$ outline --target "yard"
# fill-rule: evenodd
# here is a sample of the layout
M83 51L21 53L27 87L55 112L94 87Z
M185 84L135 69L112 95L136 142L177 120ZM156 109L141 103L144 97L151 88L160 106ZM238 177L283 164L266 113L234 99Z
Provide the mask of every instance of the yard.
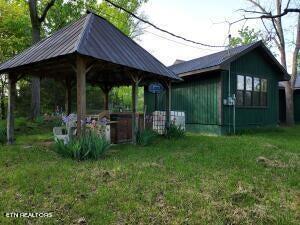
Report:
M164 224L300 224L300 125L293 128L281 128L248 133L242 135L221 137L190 134L179 140L157 139L154 145L147 147L137 147L130 145L121 145L112 147L102 160L79 162L69 159L62 158L52 151L52 141L51 126L42 126L24 121L17 121L17 143L13 146L1 146L0 157L0 224ZM30 219L18 218L7 218L2 215L6 212L53 212L53 218L34 218Z

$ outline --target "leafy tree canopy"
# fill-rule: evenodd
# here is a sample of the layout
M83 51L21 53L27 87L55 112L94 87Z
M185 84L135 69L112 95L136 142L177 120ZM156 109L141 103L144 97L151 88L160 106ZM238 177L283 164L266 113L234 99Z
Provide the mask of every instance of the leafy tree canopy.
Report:
M239 36L237 37L232 37L230 41L230 45L231 47L235 47L237 46L249 44L255 42L259 40L261 36L262 36L261 31L255 31L255 29L251 29L247 26L248 27L243 28L238 31Z
M97 0L76 0L78 1L71 0L67 1L63 0L56 0L56 2L52 9L50 10L44 26L46 33L50 33L63 27L70 22L81 17L81 16L85 14L87 9L91 10L105 18L113 24L118 28L125 34L133 38L141 34L142 32L140 25L140 22L135 20L128 14L110 5L104 1L100 2ZM115 0L114 2L119 5L125 8L131 12L137 14L142 4L146 3L149 0Z
M0 22L1 20L0 27L0 62L5 60L18 53L30 45L31 41L31 28L29 15L27 9L27 5L25 1L14 1L0 0Z

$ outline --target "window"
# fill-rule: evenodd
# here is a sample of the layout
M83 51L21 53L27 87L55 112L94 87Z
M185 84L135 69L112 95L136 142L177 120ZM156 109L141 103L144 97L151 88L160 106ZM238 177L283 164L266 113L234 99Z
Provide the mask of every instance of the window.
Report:
M267 80L265 79L261 79L261 94L260 99L261 97L260 105L263 106L267 106L267 88L268 90L267 85L268 87L267 83Z
M252 104L252 96L253 86L253 82L252 77L248 76L246 76L246 86L245 101L245 106L251 106Z
M241 106L263 107L267 106L267 99L268 83L267 79L261 79L257 77L238 75L237 76L237 82L236 101L236 105Z
M238 75L237 76L237 90L244 90L244 76Z
M243 105L244 103L244 87L245 83L244 80L244 76L238 75L237 76L237 87L236 100L236 104L239 105Z
M260 106L260 80L259 78L254 77L253 83L254 85L254 90L252 94L253 94L253 106Z

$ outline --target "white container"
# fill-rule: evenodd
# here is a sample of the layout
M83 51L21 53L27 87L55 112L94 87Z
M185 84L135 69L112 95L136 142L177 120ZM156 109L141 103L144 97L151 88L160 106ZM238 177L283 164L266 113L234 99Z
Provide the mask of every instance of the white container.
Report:
M164 111L154 111L152 115L153 117L153 130L160 134L164 134L165 130L166 116L166 112ZM185 129L185 112L176 111L172 111L170 112L171 116L170 119L172 124L173 124L179 127L180 126L184 131Z

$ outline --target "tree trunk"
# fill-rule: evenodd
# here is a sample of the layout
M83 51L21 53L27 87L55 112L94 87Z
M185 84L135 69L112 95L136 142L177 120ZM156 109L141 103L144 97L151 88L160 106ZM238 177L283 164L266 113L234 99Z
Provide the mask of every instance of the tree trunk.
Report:
M37 118L40 114L40 78L37 76L32 76L31 79L31 113L30 118L33 119Z
M31 77L31 105L30 118L33 119L37 118L40 114L40 77L35 75ZM30 14L32 29L32 43L34 44L40 41L41 36L40 33L41 27L41 23L38 16L37 9L37 4L36 0L29 0L28 2L29 6Z
M5 101L4 91L4 87L3 85L5 84L1 84L0 100L0 117L1 115L0 119L3 120L5 119L5 104L4 99Z
M35 75L31 77L31 111L30 118L33 119L37 118L40 114L40 77ZM33 44L38 43L36 42L40 41L40 32L41 24L38 22L34 22L36 23L32 23L32 34Z
M292 63L292 67L291 80L288 82L287 83L285 88L286 98L286 121L288 125L293 125L295 124L294 117L294 99L293 101L294 93L294 87L297 74L298 64L298 58L300 47L300 13L298 16L297 30L296 37L296 41L295 48L293 54Z
M286 103L286 121L287 125L294 125L294 113L293 92L293 84L292 86L290 82L284 82ZM280 54L281 63L286 70L287 68L285 45L285 38L283 29L282 25L282 21L281 17L279 17L274 19L275 25L274 25L277 31L277 34L280 45L278 47ZM282 0L276 0L276 8L277 14L280 14L282 10Z
M136 144L137 142L138 124L138 116L137 112L138 98L138 82L134 80L132 86L132 140L133 144Z
M15 106L16 88L16 82L15 78L10 75L9 74L8 81L8 97L7 116L7 143L9 144L13 144L14 142L14 112Z
M66 85L65 101L65 111L67 115L70 115L72 110L72 87L71 80L68 78L66 78L66 83L65 87Z
M294 108L293 93L293 89L290 82L286 81L288 82L284 82L285 84L285 89L286 107L286 124L290 126L294 125Z
M38 15L38 1L36 0L28 0L28 4L29 8L31 22L32 28L32 40L33 44L34 44L40 41L41 37L41 26L44 21L49 10L54 4L55 0L52 0L48 2L42 12L41 16ZM31 111L30 115L31 119L34 119L39 116L40 112L40 77L35 75L36 76L32 76L31 81Z

